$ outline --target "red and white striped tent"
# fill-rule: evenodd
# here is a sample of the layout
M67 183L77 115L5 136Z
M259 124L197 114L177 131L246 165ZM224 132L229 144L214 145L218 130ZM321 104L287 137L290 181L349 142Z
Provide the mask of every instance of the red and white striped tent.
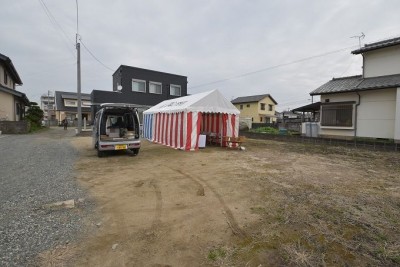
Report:
M187 150L197 150L199 145L199 135L202 133L209 134L213 133L219 136L237 137L239 129L239 110L217 90L206 92L164 101L144 112L143 134L146 139L178 149Z

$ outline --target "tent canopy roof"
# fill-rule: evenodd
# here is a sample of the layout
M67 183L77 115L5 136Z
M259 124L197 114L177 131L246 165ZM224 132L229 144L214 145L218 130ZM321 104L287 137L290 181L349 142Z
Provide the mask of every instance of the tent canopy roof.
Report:
M213 90L206 92L192 95L168 100L162 102L144 112L144 114L159 113L167 113L190 112L218 113L236 114L240 114L240 111L229 101L217 90Z

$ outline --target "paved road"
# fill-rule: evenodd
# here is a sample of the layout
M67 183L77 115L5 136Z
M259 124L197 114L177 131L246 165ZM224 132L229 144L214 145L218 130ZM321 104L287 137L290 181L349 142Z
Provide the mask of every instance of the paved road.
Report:
M74 136L74 129L63 130L57 127L38 134L20 135L0 135L0 262L0 266L29 266L40 252L59 245L65 245L77 237L84 229L82 219L88 216L93 207L85 191L77 185L73 165L78 158L78 152L70 145L70 141ZM51 209L42 207L50 203L79 198L87 199L81 205L73 209Z

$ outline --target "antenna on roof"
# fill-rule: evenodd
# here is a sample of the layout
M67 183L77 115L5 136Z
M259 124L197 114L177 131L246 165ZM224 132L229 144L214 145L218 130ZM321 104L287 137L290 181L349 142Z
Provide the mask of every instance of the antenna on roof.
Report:
M358 38L359 42L359 46L361 49L361 39L364 39L365 38L365 34L362 32L361 31L361 35L357 36L353 36L349 38Z

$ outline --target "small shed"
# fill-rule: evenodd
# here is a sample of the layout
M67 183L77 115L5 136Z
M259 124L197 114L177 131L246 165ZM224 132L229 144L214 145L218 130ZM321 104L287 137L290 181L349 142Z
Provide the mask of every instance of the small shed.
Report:
M197 150L199 147L199 134L212 135L223 137L238 137L239 129L239 110L217 90L206 92L164 101L144 112L143 129L143 134L145 138L151 141L172 147L178 149L189 151Z

